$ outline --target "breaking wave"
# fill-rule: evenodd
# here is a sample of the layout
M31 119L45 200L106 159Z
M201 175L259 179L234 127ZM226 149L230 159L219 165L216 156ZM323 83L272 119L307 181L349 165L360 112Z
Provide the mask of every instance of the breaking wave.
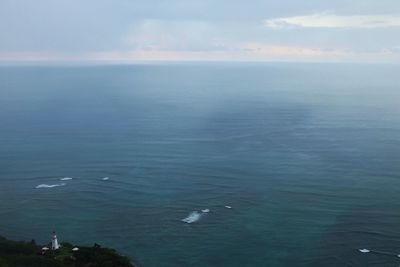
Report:
M199 220L203 214L202 214L197 211L194 211L192 212L185 218L180 221L182 221L189 224L192 223L193 223Z
M50 184L52 185L46 184L41 184L36 186L36 188L51 188L55 187L64 186L67 184L65 183L61 183L57 184Z

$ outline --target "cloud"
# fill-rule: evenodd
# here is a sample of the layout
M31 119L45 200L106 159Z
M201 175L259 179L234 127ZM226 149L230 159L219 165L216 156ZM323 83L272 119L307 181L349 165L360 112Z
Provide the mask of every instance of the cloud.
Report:
M338 15L326 13L311 14L313 15L285 17L264 20L264 25L269 28L284 28L293 27L316 28L364 28L369 29L373 28L396 27L400 27L400 15Z
M302 46L275 45L252 42L241 44L241 49L247 52L248 56L254 56L262 58L289 58L293 59L298 58L312 58L323 57L327 59L340 57L348 55L350 52L345 50L339 49L326 49L310 47Z
M155 48L133 49L129 51L114 51L92 52L76 54L44 53L27 52L23 53L0 53L0 61L10 60L13 61L66 61L70 60L97 61L114 61L127 62L150 61L212 61L216 60L229 61L303 61L309 59L317 59L333 60L348 55L348 51L330 49L332 50L309 47L291 46L268 44L253 42L246 42L233 45L227 50L218 49L205 51L184 50Z
M400 55L398 47L384 48L378 51L368 52L362 52L346 49L327 49L320 47L278 45L253 42L239 44L228 50L192 51L188 50L184 51L180 50L162 50L136 49L128 51L118 50L114 50L99 52L69 53L40 52L6 53L0 53L0 65L3 62L81 62L126 63L135 63L157 61L228 61L235 62L246 61L261 62L276 61L305 62L309 61L320 62L369 62L396 63L400 62Z
M382 51L380 52L387 54L400 54L400 46L395 46L391 47L382 49Z
M133 25L132 29L125 38L126 46L131 49L155 51L164 50L200 51L214 50L218 48L222 49L224 45L224 39L219 37L216 31L215 26L210 23L205 21L187 20L169 20L145 19Z

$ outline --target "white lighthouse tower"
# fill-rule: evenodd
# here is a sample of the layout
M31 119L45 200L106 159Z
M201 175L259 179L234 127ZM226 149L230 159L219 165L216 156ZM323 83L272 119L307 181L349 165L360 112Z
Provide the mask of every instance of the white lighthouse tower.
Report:
M57 237L55 232L53 232L52 243L52 250L56 250L60 248L60 246L58 242Z

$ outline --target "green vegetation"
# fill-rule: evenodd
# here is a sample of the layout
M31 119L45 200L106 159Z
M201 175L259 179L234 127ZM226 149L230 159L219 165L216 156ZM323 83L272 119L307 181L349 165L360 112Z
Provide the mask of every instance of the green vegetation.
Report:
M62 243L60 250L42 252L42 246L37 245L33 239L31 242L24 242L10 241L0 236L0 267L134 267L130 262L128 258L120 255L113 249L103 248L100 245L96 244L92 247L83 247L79 246L79 251L72 251L73 245L68 243Z

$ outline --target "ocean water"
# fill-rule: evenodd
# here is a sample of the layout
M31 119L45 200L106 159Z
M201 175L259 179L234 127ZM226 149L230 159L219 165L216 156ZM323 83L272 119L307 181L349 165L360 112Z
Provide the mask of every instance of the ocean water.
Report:
M90 245L95 242L116 248L141 267L192 267L358 266L399 266L400 258L369 253L359 253L360 247L400 254L400 65L303 64L275 63L268 64L228 63L202 64L189 63L115 66L0 66L0 234L10 238L48 242L52 231L56 230L60 240Z

